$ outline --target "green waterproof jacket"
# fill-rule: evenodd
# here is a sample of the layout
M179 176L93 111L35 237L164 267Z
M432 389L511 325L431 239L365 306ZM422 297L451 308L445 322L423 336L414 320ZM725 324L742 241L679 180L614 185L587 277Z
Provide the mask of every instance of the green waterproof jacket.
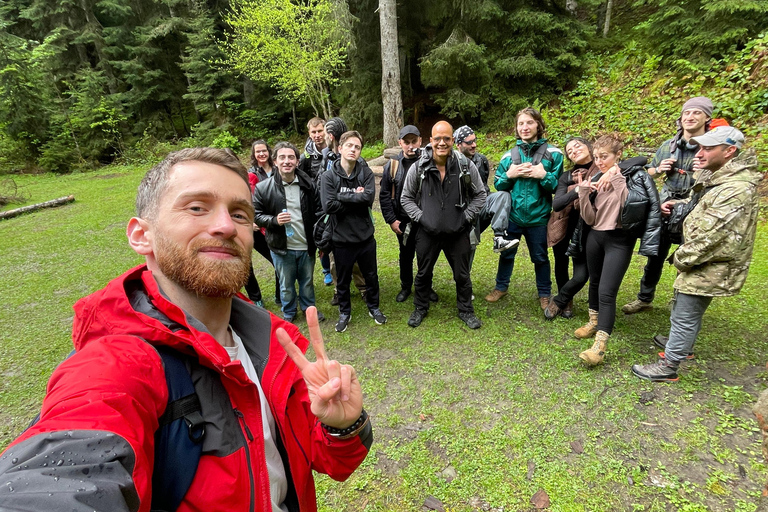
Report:
M757 168L757 158L753 148L742 153L715 172L703 171L694 187L694 192L701 186L705 191L699 201L683 222L683 242L674 254L674 265L680 272L674 284L675 289L686 294L704 296L726 296L738 294L744 284L751 261L756 233L759 197L756 185L763 177Z
M511 194L512 205L510 213L510 220L521 227L527 227L542 226L547 224L552 208L552 195L557 187L559 177L563 170L563 155L561 150L548 144L548 152L552 159L546 158L542 159L541 163L547 172L546 176L540 180L532 178L521 178L509 179L506 174L512 164L512 153L514 148L503 155L495 173L494 187L499 191L507 191ZM533 143L526 143L518 139L516 147L520 152L521 163L531 162L535 151L543 144L547 144L546 139L542 138Z

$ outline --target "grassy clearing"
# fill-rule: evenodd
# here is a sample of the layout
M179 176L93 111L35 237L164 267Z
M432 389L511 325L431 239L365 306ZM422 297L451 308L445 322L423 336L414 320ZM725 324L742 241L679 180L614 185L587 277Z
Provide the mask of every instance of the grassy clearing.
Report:
M477 254L473 274L477 313L485 325L478 331L470 331L456 317L454 286L444 258L438 263L434 285L441 297L418 330L405 325L412 306L393 301L399 288L395 237L377 216L382 309L390 318L387 326L374 326L360 300L353 299L353 321L345 334L334 333L332 320L323 326L331 356L352 363L359 372L375 428L376 443L363 467L344 484L317 477L320 506L323 511L419 511L427 496L438 498L449 511L496 510L533 510L530 497L539 490L547 491L553 511L622 510L753 511L767 472L759 449L760 438L749 408L768 381L766 369L768 323L764 291L768 285L768 225L759 226L754 265L741 295L713 301L696 348L697 362L686 364L679 384L655 385L638 380L628 372L632 363L650 361L656 352L649 338L668 329L667 302L672 296L673 271L666 271L653 311L632 318L619 315L605 365L595 369L583 368L576 355L590 344L574 339L570 333L586 319L586 292L576 297L577 318L545 322L537 305L532 266L521 248L509 295L493 306L481 299L493 286L496 262L487 235ZM76 203L0 222L0 374L0 446L5 446L37 412L52 368L70 351L71 304L140 261L125 243L124 227L133 210L133 197L144 170L139 167L111 167L99 172L56 177L49 175L15 178L35 202L74 193ZM645 261L635 258L618 298L620 304L633 299ZM329 303L333 289L318 286L318 305L334 321L336 315ZM271 267L257 260L257 274L270 298Z

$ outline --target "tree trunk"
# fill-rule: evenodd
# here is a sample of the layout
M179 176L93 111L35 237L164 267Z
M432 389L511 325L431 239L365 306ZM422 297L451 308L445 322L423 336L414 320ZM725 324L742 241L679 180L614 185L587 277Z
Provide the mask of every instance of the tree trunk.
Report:
M401 88L398 43L396 0L379 0L379 8L381 39L382 80L383 128L383 137L385 145L392 147L397 144L399 130L403 123L403 112Z
M613 0L607 0L606 12L603 33L603 37L607 37L610 27L612 11L613 4Z
M291 101L292 117L294 128L297 134L300 134L297 122L297 119L295 107L295 102Z

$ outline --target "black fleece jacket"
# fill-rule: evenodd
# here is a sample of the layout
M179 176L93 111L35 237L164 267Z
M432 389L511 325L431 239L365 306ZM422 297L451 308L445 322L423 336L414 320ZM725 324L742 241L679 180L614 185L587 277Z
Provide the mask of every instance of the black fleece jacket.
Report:
M382 214L388 225L398 220L404 224L410 223L410 219L401 206L401 197L406 174L411 166L418 161L418 155L413 158L405 158L402 151L394 159L390 159L384 166L383 173L380 183L379 203L380 203ZM392 194L392 188L393 180L391 176L391 167L393 160L399 161L394 180L394 197Z
M375 198L375 186L374 175L367 163L359 159L349 177L341 165L341 158L334 160L331 168L320 175L321 184L320 191L322 204L324 213L334 216L332 223L333 231L332 241L334 245L345 246L366 242L373 238L374 232L374 226L371 213L371 208ZM358 187L363 187L364 192L356 192Z

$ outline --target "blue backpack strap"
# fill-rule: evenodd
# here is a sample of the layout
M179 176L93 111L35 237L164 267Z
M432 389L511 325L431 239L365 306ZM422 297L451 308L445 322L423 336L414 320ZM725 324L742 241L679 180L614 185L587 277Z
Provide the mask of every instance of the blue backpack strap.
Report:
M187 364L194 364L191 357L185 357L178 351L165 347L156 347L164 363L166 382L168 389L168 404L163 415L159 420L159 427L155 434L155 456L152 483L152 497L151 510L172 512L176 511L193 481L202 453L202 443L205 433L204 421L201 412L201 408Z

